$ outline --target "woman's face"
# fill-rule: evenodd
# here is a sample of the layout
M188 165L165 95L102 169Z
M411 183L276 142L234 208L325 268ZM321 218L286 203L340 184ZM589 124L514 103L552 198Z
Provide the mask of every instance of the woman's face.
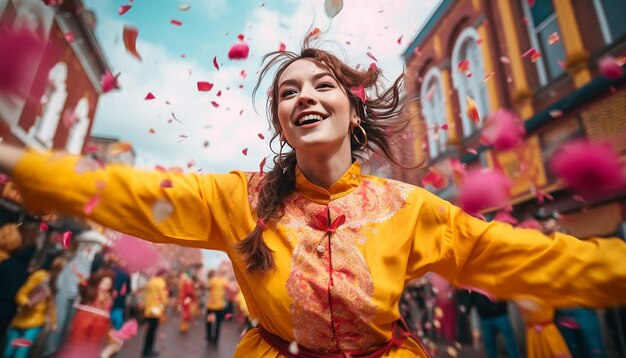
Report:
M357 125L359 118L351 107L346 93L327 67L309 59L300 59L289 65L280 76L278 83L278 117L282 131L282 135L292 147L298 150L308 150L330 146L350 142L350 134L349 127Z
M107 291L111 289L113 283L110 277L104 277L100 282L98 288L99 290L103 291Z

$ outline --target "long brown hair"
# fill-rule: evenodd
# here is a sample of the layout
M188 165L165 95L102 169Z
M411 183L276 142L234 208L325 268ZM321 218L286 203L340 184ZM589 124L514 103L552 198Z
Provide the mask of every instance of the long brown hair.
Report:
M88 305L93 303L97 296L98 292L98 288L102 280L107 277L111 279L111 287L109 291L110 294L113 294L115 287L115 274L111 269L103 268L93 273L85 283L79 285L80 303Z
M403 75L399 76L389 88L382 90L381 71L373 65L364 72L352 68L330 53L321 49L309 48L306 39L300 54L287 51L276 51L266 54L263 59L263 67L253 93L253 101L263 79L275 65L279 65L274 75L266 107L268 119L275 132L270 143L280 136L282 131L278 116L278 82L282 74L288 66L300 59L310 59L329 69L347 95L351 106L362 120L360 124L366 133L365 139L359 129L352 132L351 138L352 156L362 160L369 151L381 154L395 164L404 167L392 150L391 136L406 128L409 123L410 117L400 115L404 106L401 100L403 85ZM247 271L265 273L274 267L272 252L262 238L263 229L271 222L278 222L284 214L283 200L295 190L296 156L294 150L283 154L281 150L273 159L274 165L271 171L265 175L261 183L256 211L259 221L253 230L240 242L235 245L236 250L241 253L247 264ZM368 91L365 103L350 90L360 86ZM422 164L416 163L415 168Z

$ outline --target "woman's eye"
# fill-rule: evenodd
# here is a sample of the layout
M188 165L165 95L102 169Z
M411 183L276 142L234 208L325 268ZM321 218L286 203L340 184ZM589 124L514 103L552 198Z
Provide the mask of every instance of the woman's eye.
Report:
M297 92L293 89L288 89L281 92L280 97L283 98L290 96L296 93Z
M318 88L332 88L334 87L331 83L325 82L323 82L318 84Z

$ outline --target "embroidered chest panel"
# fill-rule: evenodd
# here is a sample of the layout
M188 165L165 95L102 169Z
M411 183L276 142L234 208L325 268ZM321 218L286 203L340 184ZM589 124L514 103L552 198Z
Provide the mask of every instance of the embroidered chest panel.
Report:
M382 344L385 339L371 327L377 308L373 300L374 284L366 261L360 249L366 243L368 236L377 234L377 225L389 219L406 204L408 196L414 188L403 183L392 181L377 181L364 179L360 186L351 193L331 202L328 206L312 202L300 193L294 193L285 200L285 214L279 223L279 229L286 233L288 239L294 246L286 288L292 300L290 309L295 338L299 344L311 349L329 351L363 349ZM251 205L255 206L256 192L251 190ZM328 216L327 227L323 227L323 219Z

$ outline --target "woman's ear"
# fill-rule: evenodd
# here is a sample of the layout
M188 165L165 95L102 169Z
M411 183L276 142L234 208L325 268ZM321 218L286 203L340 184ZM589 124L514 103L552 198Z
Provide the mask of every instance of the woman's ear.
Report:
M352 109L351 113L352 113L350 120L350 124L355 127L361 124L361 119L356 112L356 110Z

